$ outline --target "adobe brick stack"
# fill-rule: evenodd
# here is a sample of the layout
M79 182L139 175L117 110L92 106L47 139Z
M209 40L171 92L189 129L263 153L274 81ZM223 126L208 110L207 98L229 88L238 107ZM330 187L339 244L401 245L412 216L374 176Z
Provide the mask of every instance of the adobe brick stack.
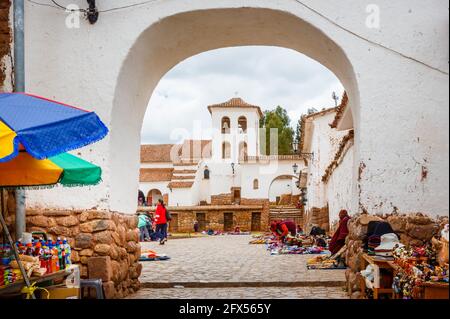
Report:
M2 0L0 3L0 92L3 92L7 90L7 88L11 86L10 82L8 86L7 80L10 76L9 71L5 63L5 60L11 59L11 53L12 33L10 21L11 0Z
M346 241L347 248L344 254L346 263L348 267L346 271L347 292L351 298L356 299L360 298L360 284L361 276L359 272L362 270L363 241L367 233L368 225L370 221L385 221L389 222L394 231L398 234L402 243L407 246L419 246L429 242L435 234L436 236L448 221L448 217L439 217L434 220L422 213L415 213L411 214L402 214L376 215L360 214L352 217L348 224L349 232Z
M137 227L137 217L133 215L127 215L96 210L80 211L27 210L26 215L27 231L44 231L53 239L66 237L72 248L72 254L71 259L74 264L79 264L82 278L95 278L102 279L106 297L110 299L122 298L137 291L140 287L139 277L142 269L142 264L138 262L141 252L141 247L139 243L139 231ZM15 217L12 197L10 196L11 205L6 218L10 231L14 234Z
M305 222L304 224L306 228L306 230L308 233L311 229L313 225L316 225L328 232L329 232L330 228L329 217L329 211L328 207L316 208L318 207L312 207L310 211L305 214Z
M212 195L211 198L211 204L212 206L221 205L232 205L232 196L231 192L226 194Z

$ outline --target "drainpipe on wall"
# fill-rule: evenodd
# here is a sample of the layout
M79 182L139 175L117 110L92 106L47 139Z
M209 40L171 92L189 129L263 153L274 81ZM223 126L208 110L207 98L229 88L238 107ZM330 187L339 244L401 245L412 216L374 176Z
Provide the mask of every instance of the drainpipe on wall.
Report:
M24 0L13 0L14 20L14 92L25 92L25 70L24 47ZM25 216L25 191L17 189L15 192L16 202L16 237L17 239L21 238L26 229Z

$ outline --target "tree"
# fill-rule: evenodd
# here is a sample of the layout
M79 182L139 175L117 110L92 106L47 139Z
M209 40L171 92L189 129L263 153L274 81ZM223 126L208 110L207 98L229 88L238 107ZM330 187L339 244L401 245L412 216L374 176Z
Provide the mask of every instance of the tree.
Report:
M292 147L294 138L294 130L290 126L290 119L288 115L286 110L280 106L277 106L276 109L264 112L264 116L261 122L261 127L265 129L265 150L263 141L261 141L261 153L268 155L274 155L270 150L270 133L271 129L278 129L278 155L289 155L293 153ZM260 137L264 139L264 136Z

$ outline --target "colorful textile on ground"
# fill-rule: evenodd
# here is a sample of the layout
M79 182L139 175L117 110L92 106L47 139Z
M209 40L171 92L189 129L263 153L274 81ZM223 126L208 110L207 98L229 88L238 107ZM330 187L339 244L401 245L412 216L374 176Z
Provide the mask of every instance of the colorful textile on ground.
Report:
M250 232L229 232L226 234L231 235L249 235L252 233Z
M91 144L105 137L109 130L94 112L90 112L67 105L35 96L21 93L2 93L0 97L0 162L6 162L18 156L20 147L24 148L32 156L38 159L44 159Z
M274 235L270 234L266 234L266 235L253 236L253 239L248 243L251 244L269 244L273 243L278 242Z
M86 186L98 184L101 180L102 171L100 167L94 165L68 153L64 153L45 160L39 160L34 158L29 154L25 152L20 152L18 156L8 162L0 163L0 187L34 187L54 185L58 183L64 186Z
M330 252L324 248L322 247L313 246L309 247L302 247L294 245L292 246L278 242L276 243L268 244L267 246L267 250L269 250L271 255L294 254L330 254Z
M141 253L141 255L139 259L139 261L159 261L167 260L171 259L165 254L158 254L154 251L152 250L148 250L146 251Z
M312 258L307 261L307 269L329 269L327 270L336 269L346 269L346 267L342 261L334 259L330 259L331 255L326 255L328 256L316 256Z

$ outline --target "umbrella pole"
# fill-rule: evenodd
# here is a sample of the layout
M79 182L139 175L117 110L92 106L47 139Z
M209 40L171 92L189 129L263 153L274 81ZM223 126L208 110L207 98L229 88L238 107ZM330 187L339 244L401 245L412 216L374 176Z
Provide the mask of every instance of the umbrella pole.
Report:
M30 281L21 261L15 244L12 239L5 221L3 217L3 212L7 213L6 212L6 208L5 210L4 207L6 203L3 189L1 189L1 195L0 216L0 222L9 242L10 245L14 253L15 258L18 264L20 270L22 274L24 280L27 287L31 287ZM33 292L31 295L32 299L36 299L36 298Z

